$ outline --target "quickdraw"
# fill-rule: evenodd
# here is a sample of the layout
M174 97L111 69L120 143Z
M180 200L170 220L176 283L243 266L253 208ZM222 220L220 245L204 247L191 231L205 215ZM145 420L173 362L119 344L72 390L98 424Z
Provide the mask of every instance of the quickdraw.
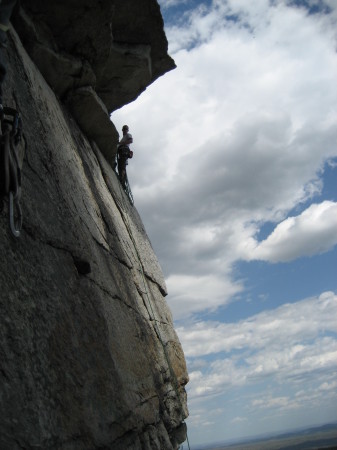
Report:
M4 107L0 112L1 130L2 134L0 138L0 198L7 196L9 200L9 224L12 235L19 238L22 227L22 211L20 203L21 195L21 171L17 151L17 146L21 140L22 136L22 121L20 115L15 109L8 107Z

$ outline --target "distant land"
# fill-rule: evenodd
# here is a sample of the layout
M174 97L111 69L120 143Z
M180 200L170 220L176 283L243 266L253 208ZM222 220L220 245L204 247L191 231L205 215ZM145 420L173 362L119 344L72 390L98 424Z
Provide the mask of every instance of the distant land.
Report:
M281 434L255 438L248 438L232 443L217 443L195 447L193 448L196 450L337 450L337 423L335 423L293 431L285 432Z

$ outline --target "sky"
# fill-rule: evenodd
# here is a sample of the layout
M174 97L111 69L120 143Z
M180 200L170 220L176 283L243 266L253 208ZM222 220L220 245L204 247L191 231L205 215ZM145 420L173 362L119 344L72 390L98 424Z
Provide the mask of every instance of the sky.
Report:
M127 169L135 202L164 273L168 290L167 301L173 314L174 323L185 354L190 380L187 386L189 417L186 421L191 449L205 444L337 421L337 58L337 0L159 0L171 54L178 67L158 79L134 102L113 113L112 119L118 129L128 123L134 140L134 156Z

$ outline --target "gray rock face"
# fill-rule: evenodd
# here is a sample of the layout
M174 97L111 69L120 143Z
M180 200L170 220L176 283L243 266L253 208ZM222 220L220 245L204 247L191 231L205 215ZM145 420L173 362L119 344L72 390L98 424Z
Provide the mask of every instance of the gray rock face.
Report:
M109 162L114 161L118 135L112 126L107 125L111 112L134 100L157 78L175 67L175 63L167 53L167 41L163 28L163 22L157 0L103 0L99 2L92 0L60 0L56 2L47 2L43 0L21 0L21 7L13 18L14 24L29 54L52 89L63 100L68 99L72 113L86 135L95 138L99 147ZM95 118L88 123L87 112L88 102ZM102 128L106 130L105 137L102 137Z
M109 163L113 167L115 159L119 134L109 117L107 109L92 87L85 86L77 89L70 92L67 98L67 103L70 108L73 115L76 119L82 130L86 130L87 137L94 140Z
M19 239L12 238L7 225L7 202L0 214L0 249L1 253L0 288L0 450L32 449L83 450L104 449L155 450L176 449L186 436L184 418L188 415L184 387L188 380L183 352L173 327L171 314L165 301L166 287L161 270L136 209L131 206L102 150L108 141L116 132L113 124L102 125L108 116L107 102L89 82L96 78L100 86L109 85L109 74L103 70L103 53L108 51L108 41L101 54L81 63L80 54L85 47L88 52L93 43L64 34L70 25L85 29L90 37L96 24L110 13L116 22L125 8L121 2L82 2L75 18L74 8L79 2L69 1L53 3L34 1L22 1L46 27L39 25L45 36L57 40L57 49L47 45L47 39L33 45L32 54L64 68L65 84L71 85L66 104L60 102L57 76L54 83L55 93L25 51L15 31L11 32L8 52L9 66L4 91L4 103L20 110L23 118L25 138L28 148L23 164L23 192L21 201L24 218L22 234ZM160 54L160 43L145 42L136 35L133 50L127 53L125 44L113 45L115 53L136 60L138 56L148 61L136 69L141 72L152 63L152 81L171 61ZM80 104L98 106L95 114L104 116L95 132L82 133L91 123L85 114L75 113ZM159 10L155 1L143 1L143 6L156 25ZM83 11L89 11L98 3L99 18L82 20ZM100 26L101 41L112 31ZM32 17L24 22L27 27L35 28ZM114 33L123 41L123 26ZM87 83L72 85L72 77ZM121 91L129 84L121 83ZM142 26L139 19L134 28Z

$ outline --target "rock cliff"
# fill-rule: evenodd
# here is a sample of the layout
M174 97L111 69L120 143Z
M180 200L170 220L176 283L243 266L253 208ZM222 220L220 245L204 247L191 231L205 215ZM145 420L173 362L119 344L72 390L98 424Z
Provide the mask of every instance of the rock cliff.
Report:
M136 209L129 202L112 167L118 134L109 117L109 112L133 100L154 80L175 66L167 52L167 43L157 0L127 1L64 0L52 3L38 0L21 0L21 9L14 14L7 53L8 73L4 88L4 104L18 109L22 116L27 149L23 160L22 185L23 228L19 239L12 237L8 227L8 205L6 200L0 215L1 268L0 273L0 450L32 449L79 450L107 449L134 450L176 449L186 436L184 418L188 415L184 387L188 380L183 352L173 327L171 314L164 298L167 293L163 275Z

